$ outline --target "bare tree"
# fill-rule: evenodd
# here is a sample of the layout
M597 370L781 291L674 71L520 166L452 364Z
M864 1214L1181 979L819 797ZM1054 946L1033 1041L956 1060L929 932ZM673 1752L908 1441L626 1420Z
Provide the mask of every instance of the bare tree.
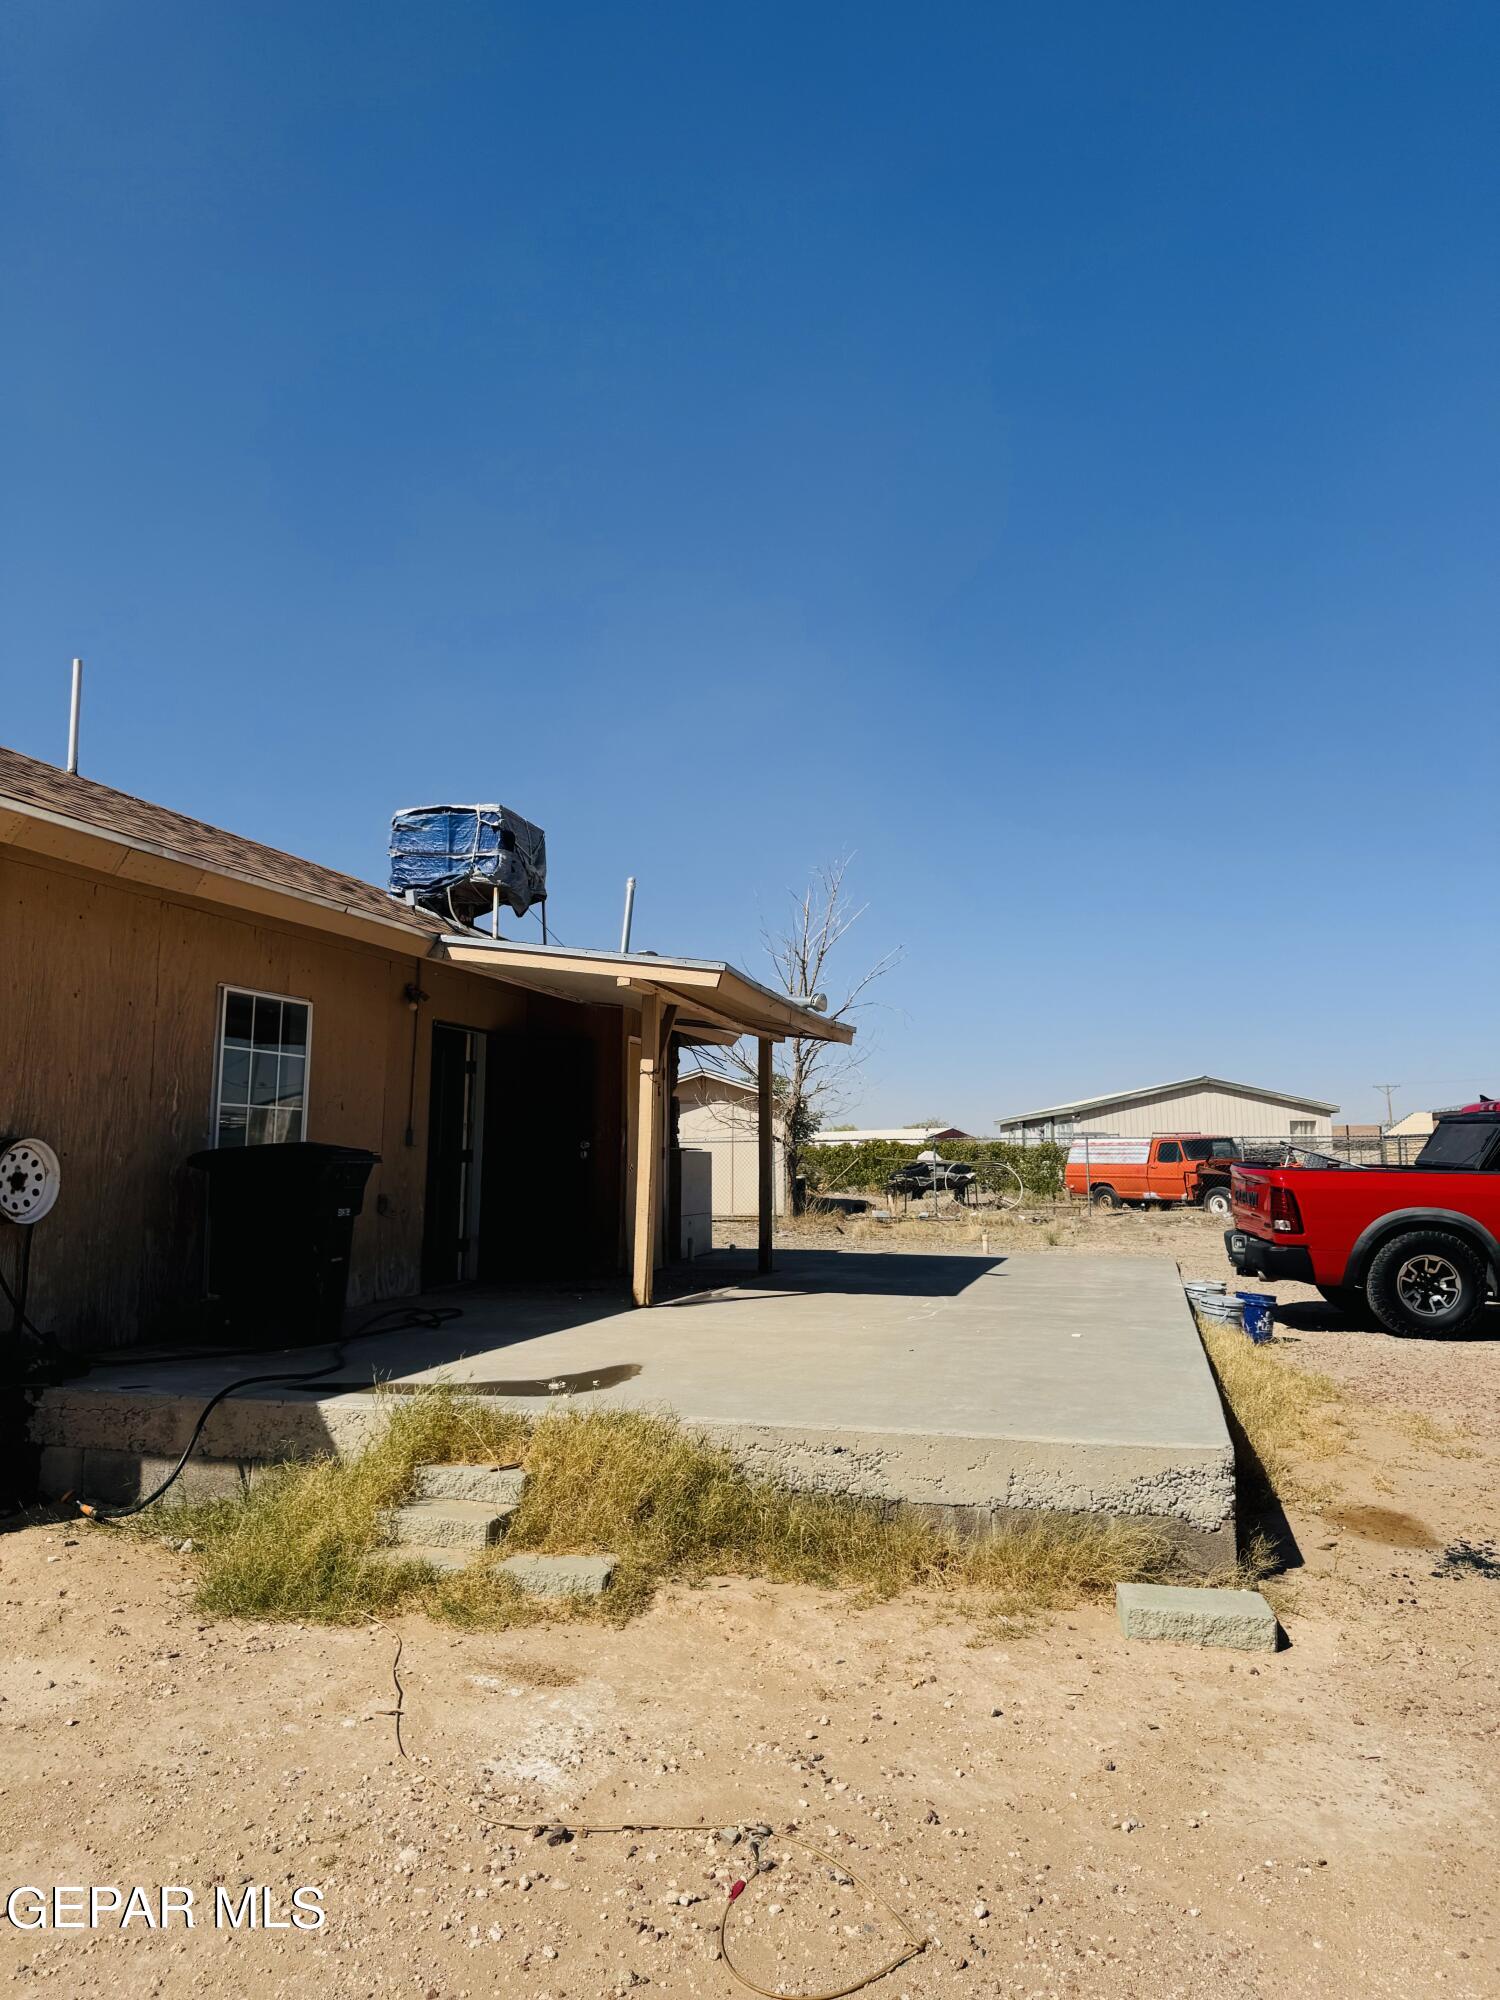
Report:
M805 892L789 891L791 906L782 929L762 925L762 944L775 972L775 982L792 999L806 1003L827 992L834 953L869 906L853 904L846 891L846 878L854 856L847 854L815 870ZM870 1048L793 1037L781 1045L773 1083L776 1108L783 1125L786 1170L795 1202L801 1154L810 1136L841 1110L856 1073L869 1056ZM845 1022L867 1005L867 990L901 958L898 946L844 985L837 1003L828 995L828 1019ZM703 1068L749 1082L756 1081L756 1045L741 1042L724 1049L705 1047L696 1052Z

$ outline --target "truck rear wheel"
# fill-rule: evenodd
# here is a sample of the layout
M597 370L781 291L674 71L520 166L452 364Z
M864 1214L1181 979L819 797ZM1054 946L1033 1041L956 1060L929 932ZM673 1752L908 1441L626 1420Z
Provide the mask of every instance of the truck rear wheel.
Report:
M1216 1186L1209 1189L1202 1198L1201 1206L1206 1213L1226 1220L1232 1218L1232 1200L1229 1188L1224 1186Z
M1486 1290L1485 1262L1463 1237L1436 1228L1403 1232L1382 1245L1371 1262L1365 1283L1368 1302L1377 1319L1390 1331L1401 1334L1452 1336L1469 1331L1484 1309Z
M1094 1186L1091 1191L1091 1200L1094 1206L1107 1209L1114 1209L1120 1205L1119 1198L1113 1189L1108 1187Z

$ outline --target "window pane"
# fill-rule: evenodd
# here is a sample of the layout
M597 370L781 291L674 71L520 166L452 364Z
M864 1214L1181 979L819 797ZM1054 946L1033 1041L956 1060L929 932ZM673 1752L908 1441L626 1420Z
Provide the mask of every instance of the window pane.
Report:
M229 991L225 1001L225 1043L246 1046L250 1042L254 1002L249 995Z
M218 1052L218 1114L215 1143L226 1145L285 1143L303 1139L306 1125L306 1075L311 1009L308 1003L225 990L224 1032Z
M221 1099L242 1104L248 1101L251 1058L247 1050L230 1047L225 1048L221 1080Z
M277 1090L278 1058L274 1053L257 1050L251 1058L251 1077L250 1102L254 1105L268 1105L276 1102Z
M254 1046L258 1049L273 1049L280 1045L282 1003L278 1000L270 1000L258 997L254 1003Z
M276 1102L284 1108L297 1108L303 1103L305 1060L300 1056L284 1056L280 1059Z

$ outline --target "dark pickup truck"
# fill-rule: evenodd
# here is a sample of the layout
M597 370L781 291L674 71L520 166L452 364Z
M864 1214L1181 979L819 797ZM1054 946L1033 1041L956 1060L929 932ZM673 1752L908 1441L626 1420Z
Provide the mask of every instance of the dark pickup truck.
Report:
M1414 1164L1400 1167L1348 1166L1341 1162L1291 1167L1233 1166L1231 1174L1233 1225L1224 1238L1230 1262L1241 1276L1299 1280L1314 1285L1331 1304L1349 1311L1365 1305L1388 1331L1405 1334L1458 1335L1475 1327L1500 1281L1500 1102L1485 1098L1459 1111L1442 1115Z
M957 1201L965 1201L976 1179L974 1169L960 1163L920 1158L896 1169L887 1179L886 1190L889 1195L921 1196L944 1190L951 1191Z

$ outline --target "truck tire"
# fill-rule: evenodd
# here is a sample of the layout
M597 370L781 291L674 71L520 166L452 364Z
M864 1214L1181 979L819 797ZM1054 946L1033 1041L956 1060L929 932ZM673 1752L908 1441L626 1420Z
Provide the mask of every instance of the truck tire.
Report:
M1202 1198L1201 1207L1208 1214L1227 1220L1232 1219L1232 1197L1228 1187L1216 1186L1209 1189Z
M1119 1198L1113 1188L1095 1185L1091 1191L1091 1200L1093 1205L1105 1209L1114 1209L1120 1206Z
M1342 1315L1352 1317L1361 1313L1365 1308L1366 1303L1363 1291L1357 1286L1326 1286L1320 1285L1316 1288L1326 1303Z
M1484 1260L1464 1237L1438 1229L1418 1229L1399 1234L1382 1245L1372 1260L1365 1279L1368 1304L1380 1323L1395 1334L1450 1336L1466 1333L1479 1318L1485 1306L1487 1273Z

